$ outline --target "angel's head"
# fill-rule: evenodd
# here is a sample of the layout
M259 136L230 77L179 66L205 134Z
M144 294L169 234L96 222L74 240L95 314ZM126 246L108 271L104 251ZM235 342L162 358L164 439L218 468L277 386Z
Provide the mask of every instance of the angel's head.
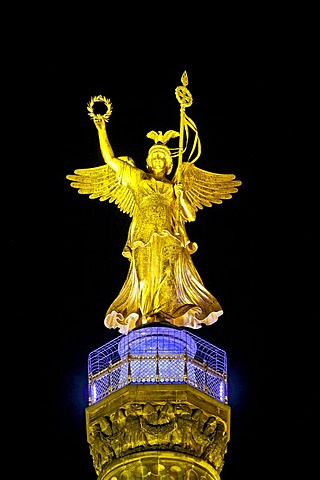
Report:
M173 162L170 150L166 145L160 143L154 145L149 149L148 154L146 161L148 171L153 171L157 162L163 161L166 169L166 174L170 174L172 170L173 166Z
M175 138L179 136L179 133L173 130L169 130L163 134L162 131L150 131L146 136L151 139L156 143L148 150L147 165L148 171L153 171L155 164L165 160L165 166L166 174L170 174L173 167L173 162L172 157L177 155L172 152L178 149L170 149L165 145L171 138ZM159 168L159 166L156 167Z

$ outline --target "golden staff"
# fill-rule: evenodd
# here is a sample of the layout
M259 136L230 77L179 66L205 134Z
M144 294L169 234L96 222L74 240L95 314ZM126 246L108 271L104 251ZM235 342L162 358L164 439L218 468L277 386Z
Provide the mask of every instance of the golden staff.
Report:
M182 75L181 80L183 85L176 88L175 93L177 99L180 104L180 125L179 148L178 162L177 173L177 183L181 182L180 181L181 171L182 157L184 149L183 146L183 136L186 125L186 121L185 108L191 106L193 101L192 96L190 92L187 88L188 82L188 78L186 70Z
M183 139L184 131L186 127L186 121L185 108L191 106L193 101L192 96L190 92L187 88L188 82L188 78L187 73L185 70L181 78L182 85L177 87L175 90L175 94L177 99L180 104L180 123L179 146L178 163L177 170L176 183L180 183L181 177L181 170L183 151L184 153ZM179 235L179 227L178 229L180 214L180 207L177 201L176 215L175 216L176 234Z

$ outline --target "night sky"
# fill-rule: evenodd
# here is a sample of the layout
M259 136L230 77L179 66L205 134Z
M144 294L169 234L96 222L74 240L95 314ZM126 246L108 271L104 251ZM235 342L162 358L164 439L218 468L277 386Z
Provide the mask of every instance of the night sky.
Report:
M179 130L179 105L175 97L175 88L180 85L183 72L187 72L193 104L186 112L197 126L202 148L197 167L217 173L234 173L243 184L229 201L198 211L196 222L187 225L188 236L199 245L193 260L206 286L221 303L224 313L214 325L190 331L227 352L231 414L231 435L221 480L275 478L274 469L287 472L296 446L293 437L297 438L301 459L295 464L293 479L302 470L307 447L301 444L307 413L292 402L294 376L289 357L283 353L292 322L282 303L287 301L284 278L288 256L287 229L291 229L287 215L287 201L282 194L282 178L297 154L296 124L298 120L296 61L297 44L290 35L276 39L260 34L258 26L248 35L227 31L223 37L203 33L181 50L177 38L172 39L175 49L158 42L148 51L148 40L131 44L128 36L126 46L116 49L114 37L87 42L84 32L64 37L63 47L45 38L46 56L37 55L32 85L37 95L37 120L32 139L37 160L31 168L27 162L21 168L37 186L25 200L32 204L21 216L21 221L12 220L10 243L19 269L17 283L24 308L22 316L33 363L29 414L32 418L32 431L45 431L45 438L26 461L29 468L40 463L55 477L71 480L95 480L96 476L86 440L85 409L88 404L87 363L89 353L119 335L116 330L108 330L103 323L105 312L118 293L127 274L128 262L121 254L130 219L113 204L80 196L65 177L76 169L102 165L97 132L85 109L92 95L104 95L112 101L113 110L107 129L115 155L130 155L141 169L145 169L145 159L152 142L145 135L151 130ZM302 375L303 368L295 358L295 373ZM284 454L283 447L293 442L291 451Z

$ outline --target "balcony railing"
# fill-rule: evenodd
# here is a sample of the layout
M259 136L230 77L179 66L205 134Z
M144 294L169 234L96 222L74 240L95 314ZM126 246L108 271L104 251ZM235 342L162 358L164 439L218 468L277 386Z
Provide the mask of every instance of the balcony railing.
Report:
M227 357L224 351L185 330L181 330L175 327L159 326L146 326L131 331L127 334L115 339L90 353L88 363L89 397L89 405L96 403L115 391L129 384L188 384L223 403L228 404L227 381Z

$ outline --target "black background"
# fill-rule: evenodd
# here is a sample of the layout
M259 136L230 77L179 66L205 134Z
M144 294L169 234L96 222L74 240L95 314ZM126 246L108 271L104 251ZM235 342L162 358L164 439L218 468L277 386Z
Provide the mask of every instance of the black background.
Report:
M224 313L216 324L192 332L227 352L228 357L229 401L231 408L231 435L221 480L275 478L275 470L296 479L306 467L309 442L304 442L308 413L299 403L311 396L304 393L306 364L304 329L297 326L305 305L299 298L304 282L297 272L305 260L297 254L296 239L306 223L295 184L291 179L293 165L305 166L301 154L305 59L299 31L283 18L279 22L273 16L264 23L260 14L246 23L210 17L197 7L195 16L191 13L173 22L167 12L138 27L112 21L88 13L88 24L58 19L53 29L43 22L37 31L37 40L25 57L28 72L20 82L20 87L29 97L33 108L23 127L29 141L25 143L17 136L12 146L20 151L19 169L15 163L14 176L23 183L23 193L14 206L16 214L10 216L9 246L12 253L13 307L26 354L17 357L28 362L28 371L19 392L19 398L25 406L25 421L30 420L27 470L68 479L92 480L96 478L86 438L85 409L88 404L87 379L87 354L118 336L103 325L104 314L125 280L128 264L121 254L130 219L114 205L79 195L66 178L73 170L102 164L96 130L85 109L92 95L104 95L112 101L113 111L107 127L115 154L131 156L142 169L151 142L145 135L151 130L179 130L179 105L175 97L175 88L181 84L181 76L186 70L194 104L186 111L197 126L203 150L196 166L217 173L234 173L243 183L232 199L198 212L196 223L188 225L189 237L200 246L193 259L205 284L221 303ZM299 219L297 229L293 217Z

